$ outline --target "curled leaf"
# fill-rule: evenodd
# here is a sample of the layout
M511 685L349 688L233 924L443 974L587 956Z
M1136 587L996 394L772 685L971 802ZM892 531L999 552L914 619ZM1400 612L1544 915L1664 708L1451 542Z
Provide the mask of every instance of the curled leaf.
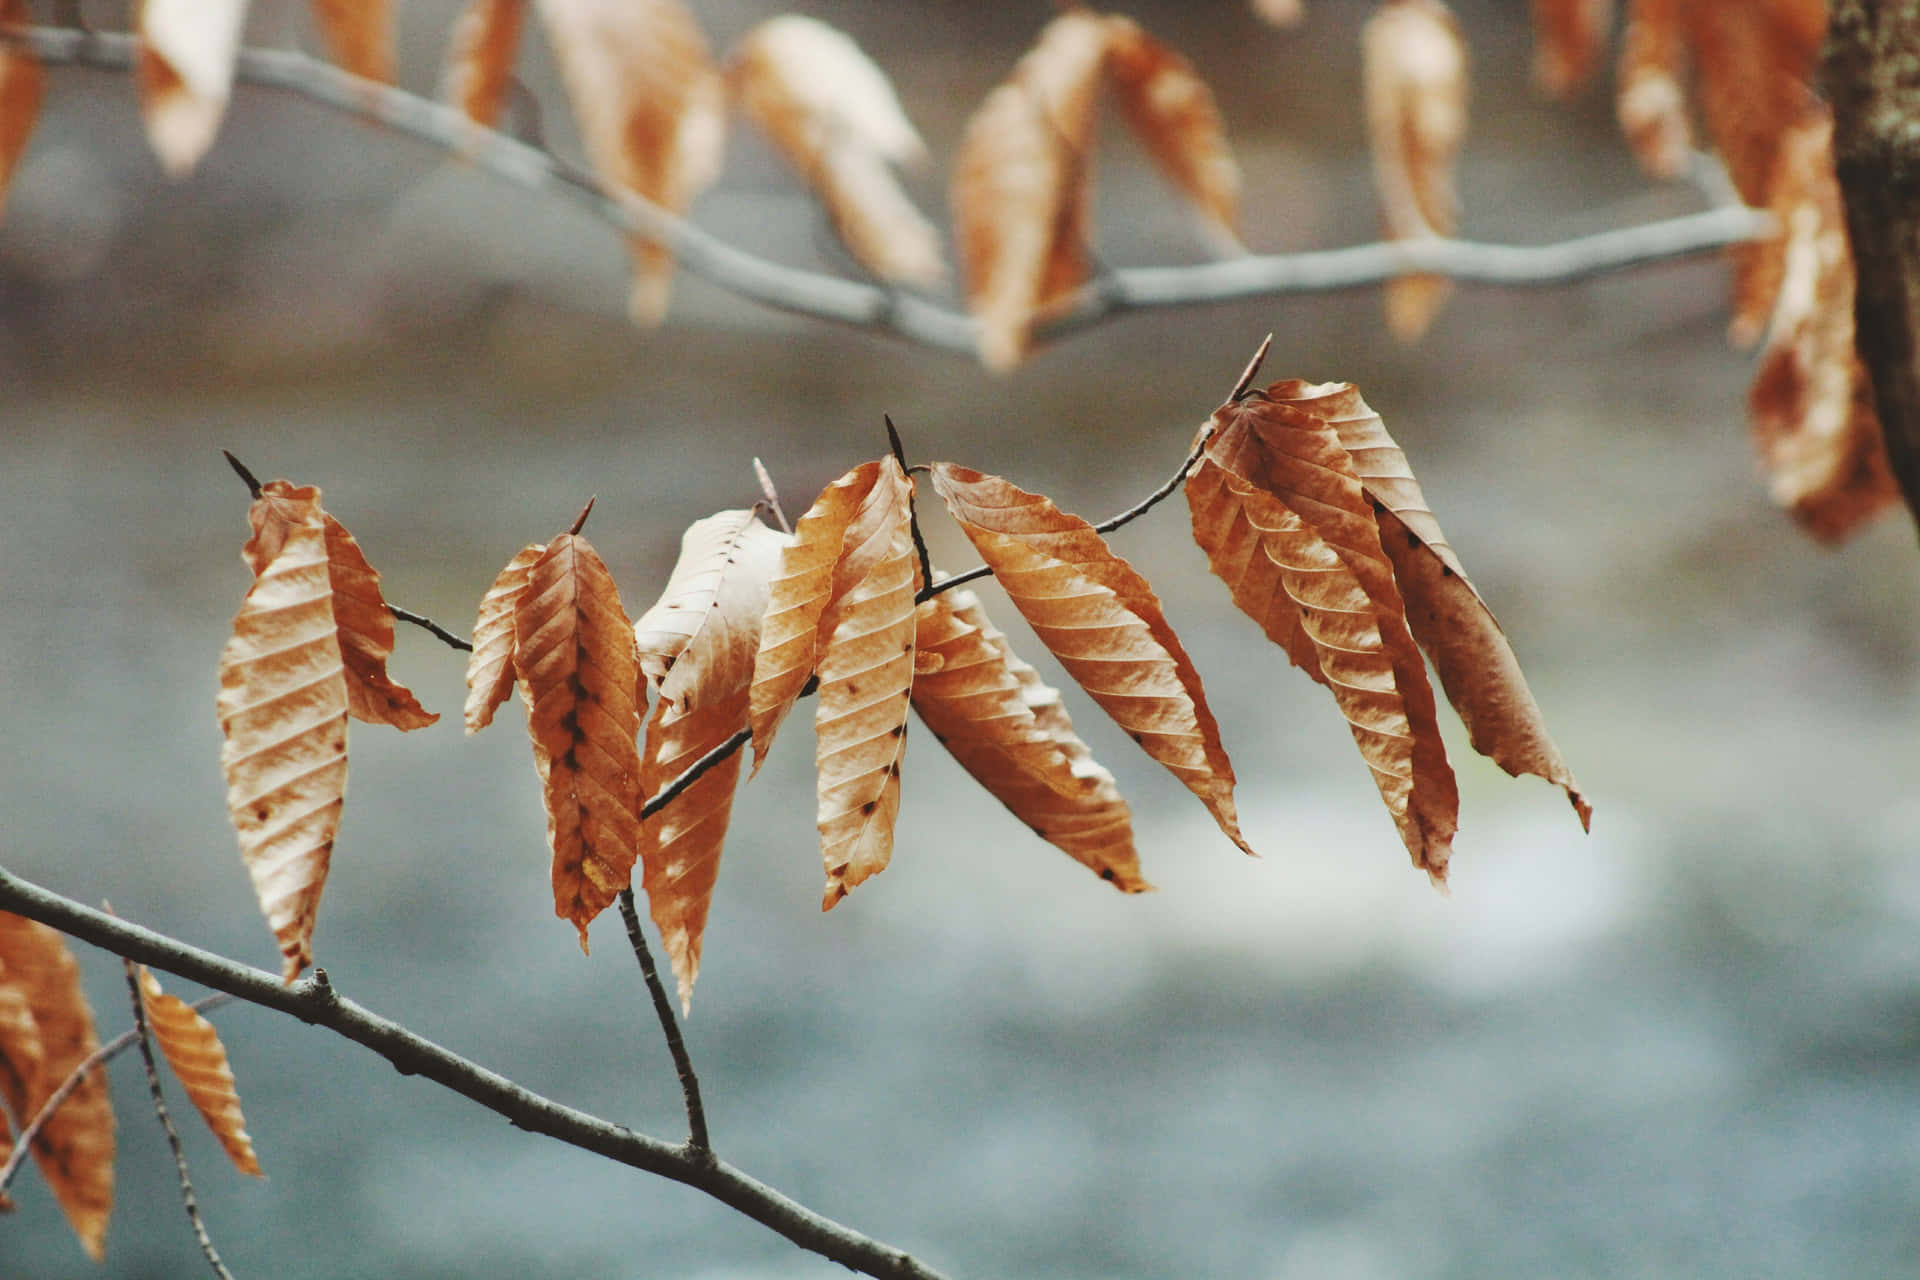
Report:
M192 171L212 143L226 110L248 0L142 0L137 12L137 32L139 40L138 81L142 114L148 138L169 176L178 179Z
M788 540L762 523L753 509L723 511L694 522L682 535L680 555L658 600L635 623L636 648L642 676L658 690L689 645L717 622L723 594L745 582L757 581L756 594L763 594ZM761 608L755 610L747 631L757 640ZM727 604L737 609L740 602L729 593Z
M352 74L383 83L394 81L393 0L312 0L312 8L339 65Z
M454 26L450 42L447 77L447 98L474 122L491 128L498 122L511 79L528 0L472 0Z
M553 539L534 563L514 613L514 663L529 699L528 728L546 802L556 915L574 922L585 951L588 925L629 884L639 845L637 668L632 629L608 569L583 537L568 532Z
M1122 115L1165 174L1202 215L1213 243L1225 252L1240 250L1237 230L1241 174L1227 140L1224 124L1212 90L1182 55L1151 37L1130 18L1109 18L1108 68Z
M243 1173L263 1177L248 1133L228 1055L214 1027L197 1011L176 997L165 993L150 971L141 965L138 984L152 1034L187 1095L236 1167Z
M916 656L921 666L913 684L912 705L927 727L959 764L1025 825L1125 893L1151 889L1141 874L1127 807L1110 772L1095 762L1086 744L1076 734L1058 691L1046 685L1033 667L1018 658L973 593L959 588L931 598L916 608Z
M531 544L514 555L483 595L478 610L466 678L468 692L464 708L465 730L470 736L490 724L495 712L512 690L516 674L514 664L514 614L525 591L532 566L546 550L545 544Z
M92 1012L82 990L80 968L59 933L44 925L0 910L0 980L16 994L14 1017L0 1022L0 1087L8 1106L23 1126L31 1122L62 1083L99 1048ZM105 1068L96 1064L42 1127L31 1146L34 1158L86 1252L96 1261L102 1260L113 1192L114 1126ZM26 1004L38 1050L37 1059L16 1014L20 1002Z
M1234 777L1198 676L1147 582L1081 518L1060 511L1048 498L1024 491L1004 479L948 463L937 463L932 472L935 489L1021 613L1070 674L1145 751L1181 780L1208 808L1223 831L1243 849L1249 849L1238 827L1232 792Z
M11 179L26 148L36 122L44 93L44 72L38 61L26 52L0 39L0 215L4 214ZM28 16L24 0L0 0L0 26L26 21Z
M229 810L255 891L278 941L288 983L311 961L311 936L343 804L346 776L347 684L335 617L324 526L315 502L301 522L284 528L278 549L262 565L222 653L217 708L223 736L222 762Z
M816 20L789 13L764 21L743 39L729 66L729 84L742 112L763 131L821 198L843 241L864 265L885 279L931 286L946 276L937 231L913 205L895 179L888 165L923 160L926 151L883 72L843 32Z

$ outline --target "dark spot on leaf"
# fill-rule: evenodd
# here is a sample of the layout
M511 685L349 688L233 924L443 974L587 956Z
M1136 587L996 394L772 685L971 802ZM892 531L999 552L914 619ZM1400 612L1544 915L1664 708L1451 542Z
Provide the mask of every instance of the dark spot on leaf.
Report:
M1406 537L1409 548L1417 548L1420 544L1420 538L1411 530L1406 530Z
M890 731L891 736L898 738L905 733L905 724L900 724L894 726Z
M875 801L869 801L862 805L862 814L866 816L872 815L877 807Z
M850 863L844 862L828 871L829 876L836 880L842 879L846 876L850 869Z
M1143 744L1143 740L1141 734L1131 731L1129 735L1136 744Z
M1099 874L1101 879L1110 882L1117 880L1116 872L1110 867L1102 869Z
M852 681L848 681L845 687L848 693L858 693L858 686Z
M1450 566L1442 564L1442 571L1443 577L1450 578L1456 576L1455 572Z
M255 806L254 811L254 815L257 820L264 822L268 820L270 816L270 811L267 805L263 803Z

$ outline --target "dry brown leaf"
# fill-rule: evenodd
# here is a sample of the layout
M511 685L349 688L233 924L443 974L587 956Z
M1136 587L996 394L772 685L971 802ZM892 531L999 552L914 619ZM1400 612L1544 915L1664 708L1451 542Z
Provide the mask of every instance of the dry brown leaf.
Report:
M0 40L0 217L4 213L12 177L26 148L36 122L44 93L44 72L37 60L22 50ZM0 25L26 22L29 16L24 0L0 0Z
M1228 474L1226 488L1260 536L1262 549L1278 566L1281 585L1299 608L1322 670L1414 863L1439 882L1444 881L1458 810L1457 787L1439 734L1433 693L1360 476L1333 426L1296 406L1277 401L1256 390L1217 410L1205 457ZM1208 522L1196 515L1196 532Z
M347 684L334 612L324 525L317 503L312 503L305 521L285 527L278 551L263 565L243 604L221 657L217 707L224 740L222 754L229 810L257 896L279 942L285 980L291 982L311 960L311 936L342 808L346 778Z
M0 910L0 959L9 985L26 997L42 1053L22 1093L19 1089L20 1062L0 1072L0 1089L22 1127L31 1122L62 1082L99 1047L92 1014L82 990L79 966L59 934L45 925ZM102 1260L113 1192L114 1126L105 1067L95 1066L44 1125L33 1144L33 1156L85 1250L96 1262ZM0 1058L7 1058L16 1042L0 1039Z
M1004 479L941 462L933 467L934 487L1019 610L1069 673L1148 754L1165 766L1205 803L1224 832L1241 848L1251 852L1239 830L1232 793L1234 778L1199 678L1146 580L1113 552L1085 520L1060 511L1049 499L1024 491Z
M1608 45L1614 17L1614 0L1531 0L1535 46L1532 74L1537 87L1555 97L1567 97L1585 85L1603 60Z
M719 174L725 138L724 86L700 26L680 0L539 0L538 5L589 157L603 184L632 191L675 216L685 213L697 195ZM636 275L629 307L636 321L651 325L664 318L674 263L670 248L638 236L632 241Z
M750 693L750 717L756 773L765 759L776 732L817 667L819 651L825 638L824 619L835 590L836 571L843 557L848 526L880 477L880 462L868 462L853 469L828 486L798 522L772 581Z
M1305 19L1304 0L1251 0L1254 14L1271 25L1283 28L1296 26Z
M1616 112L1623 131L1642 168L1651 176L1667 179L1676 178L1686 171L1693 144L1685 90L1687 43L1680 10L1683 0L1630 0L1616 79Z
M641 767L641 794L653 795L747 724L749 692L771 581L787 541L748 511L725 511L696 522L683 534L681 555L658 602L635 623L642 676L655 682L660 694L647 724ZM649 908L676 976L683 1009L688 1008L700 961L703 937L742 757L737 751L709 769L651 818L642 819L640 857Z
M236 1167L243 1173L264 1177L247 1131L234 1077L225 1050L213 1025L179 998L163 992L156 978L143 965L139 971L140 989L152 1035L189 1098Z
M1453 235L1458 220L1453 170L1467 128L1467 51L1452 10L1438 0L1384 0L1367 22L1362 35L1364 97L1372 151L1374 177L1388 236L1394 240ZM1385 290L1389 327L1396 337L1411 341L1425 333L1451 289L1444 277L1417 275L1390 280Z
M353 75L384 83L392 83L394 79L393 0L312 0L312 8L338 64Z
M744 38L729 63L729 82L736 104L772 141L821 198L841 237L858 260L883 279L926 285L938 284L946 275L938 232L902 191L888 165L924 160L925 147L907 118L885 74L842 32L814 19L788 14L764 21Z
M1059 693L1044 683L1035 669L1017 657L972 592L956 588L922 603L916 611L916 656L936 669L915 676L911 703L927 727L962 767L1034 832L1124 892L1142 892L1152 887L1141 874L1127 807L1110 772L1099 765L1074 730Z
M241 555L257 575L278 554L289 530L306 519L309 511L317 512L324 528L333 609L346 670L350 715L363 721L389 725L404 731L427 727L440 717L423 709L409 690L390 679L385 667L395 643L394 621L380 590L380 575L373 570L352 534L320 506L320 491L314 486L296 487L286 480L272 480L261 486L261 495L248 510L253 535Z
M1096 105L1110 34L1106 18L1076 9L1052 20L1006 81L992 90L969 122L955 163L952 187L955 233L962 258L966 300L979 328L981 359L991 369L1008 370L1025 355L1033 322L1043 307L1077 289L1086 277L1084 250L1090 227L1090 180Z
M9 974L4 955L0 955L0 1099L5 1105L0 1111L0 1141L10 1146L12 1141L8 1113L19 1109L20 1101L29 1097L45 1058L45 1046L33 1013L26 984L14 980ZM19 1121L25 1125L33 1118L27 1115Z
M478 609L466 679L468 691L464 708L465 733L472 735L490 724L497 709L512 690L516 675L514 664L514 614L525 591L532 566L546 550L545 544L532 544L522 549L509 561L483 595Z
M849 521L829 603L821 620L816 714L817 818L826 882L821 909L830 910L854 887L885 868L891 856L910 695L915 671L914 618L917 569L910 522L913 485L893 457L879 461L877 477Z
M1238 220L1242 177L1226 136L1225 127L1212 90L1182 55L1151 37L1130 18L1109 18L1108 70L1123 117L1162 170L1202 216L1214 247L1226 252L1239 251Z
M1561 787L1587 828L1592 810L1552 740L1506 636L1470 581L1428 506L1405 455L1352 384L1282 380L1265 389L1269 398L1304 410L1334 427L1374 508L1381 540L1406 605L1408 627L1432 662L1450 702L1467 727L1473 748L1513 775L1532 774Z
M588 925L629 884L639 845L637 665L632 628L609 571L585 539L569 532L553 539L535 562L514 613L514 665L529 697L528 728L545 794L556 915L574 922L585 951Z
M142 0L138 13L138 82L143 119L149 140L169 176L178 179L191 172L213 142L227 106L248 0Z
M528 0L473 0L455 24L450 42L447 79L447 99L476 123L492 128L498 121L511 79Z
M1783 275L1767 341L1749 398L1749 415L1755 442L1768 473L1771 495L1812 535L1826 542L1839 542L1900 498L1874 408L1872 389L1854 348L1855 276L1832 155L1831 118L1823 108L1789 133L1781 147L1771 208L1782 229Z

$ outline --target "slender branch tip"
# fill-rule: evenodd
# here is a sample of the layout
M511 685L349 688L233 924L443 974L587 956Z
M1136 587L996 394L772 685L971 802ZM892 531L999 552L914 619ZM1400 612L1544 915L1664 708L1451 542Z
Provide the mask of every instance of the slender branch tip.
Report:
M570 535L579 535L597 501L597 495L591 496L566 532Z
M1248 391L1257 375L1271 347L1274 336L1271 332L1264 339L1243 371L1227 398L1228 403L1238 402Z
M253 473L231 452L223 448L221 452L229 465L247 486L253 499L258 500L261 496L262 489L260 483Z

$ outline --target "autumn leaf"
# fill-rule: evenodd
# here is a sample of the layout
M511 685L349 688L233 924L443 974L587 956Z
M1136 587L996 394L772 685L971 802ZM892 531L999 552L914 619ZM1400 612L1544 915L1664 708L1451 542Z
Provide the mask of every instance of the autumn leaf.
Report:
M632 629L608 569L584 537L568 532L553 539L532 566L514 612L514 665L529 697L528 728L545 795L556 915L573 921L585 951L588 923L629 885L639 843L637 666Z
M1684 173L1692 150L1692 131L1684 88L1687 60L1686 35L1681 23L1681 7L1685 0L1630 0L1617 75L1616 111L1622 130L1642 168L1651 176L1670 180Z
M1535 84L1551 96L1563 98L1571 95L1589 81L1606 54L1614 16L1614 0L1531 0L1535 46L1532 73Z
M725 135L724 87L702 30L680 0L540 0L538 5L590 160L602 181L610 188L626 188L673 215L684 214L698 193L719 174ZM665 317L674 259L670 247L645 237L634 238L635 279L629 307L636 320L650 326Z
M37 60L27 53L0 39L0 217L4 212L12 177L27 146L37 119L44 92L44 72ZM24 0L0 0L0 26L27 22L28 16Z
M510 83L528 0L472 0L455 24L450 41L446 92L448 100L476 123L490 128L497 124Z
M1206 805L1222 829L1241 848L1251 852L1239 830L1232 794L1234 778L1199 678L1146 580L1113 552L1087 522L999 477L940 462L932 470L935 489L1021 613L1074 679L1151 756L1168 769Z
M142 965L139 970L139 989L152 1035L191 1101L237 1168L248 1175L263 1176L249 1137L228 1056L214 1027L197 1011L173 995L164 993L157 979Z
M352 74L383 83L394 81L393 26L393 0L312 0L312 8L339 65Z
M474 735L491 722L496 710L512 690L516 676L514 661L515 630L514 615L526 588L532 567L546 550L546 544L531 544L515 554L485 592L478 608L466 678L468 692L464 708L465 733Z
M1823 109L1810 115L1783 140L1770 208L1782 230L1782 276L1770 328L1748 402L1753 438L1768 473L1770 493L1814 538L1838 543L1899 498L1867 376L1854 347L1855 273L1833 161L1831 116Z
M1043 308L1077 289L1086 279L1085 246L1090 234L1090 182L1096 106L1111 30L1104 17L1074 9L1051 21L1007 80L992 90L968 123L954 167L952 193L955 232L964 269L964 293L979 330L980 357L989 368L1005 371L1024 357L1035 318Z
M387 724L406 732L436 723L439 715L424 711L411 692L388 677L385 663L395 644L394 621L380 590L380 579L350 532L320 506L320 491L313 486L296 487L284 479L266 482L248 512L253 535L241 554L257 575L277 555L289 531L316 512L324 530L332 604L346 676L350 715L365 722Z
M916 653L925 668L913 680L912 705L929 730L963 768L1033 831L1126 893L1151 889L1141 874L1127 807L1110 772L1096 763L1073 727L1058 691L1046 685L1033 667L1018 658L971 591L956 588L919 604L916 615Z
M1300 627L1334 697L1415 865L1443 882L1457 819L1457 790L1439 733L1433 694L1362 482L1334 427L1301 408L1253 391L1216 411L1204 460L1227 474L1211 484L1202 476L1193 497L1238 504L1230 520L1195 506L1195 536L1204 539L1206 530L1246 522L1264 554L1277 568L1278 584L1299 611ZM1242 609L1267 626L1270 614L1249 606L1254 580L1229 578L1217 549L1202 542L1215 573L1226 579ZM1290 657L1306 666L1294 643L1283 639Z
M288 983L311 962L311 936L342 808L346 778L347 683L334 613L325 532L317 504L310 505L306 519L283 529L279 548L261 567L222 653L217 707L224 740L222 754L229 810L257 896L278 940Z
M1453 235L1458 220L1453 170L1467 125L1467 52L1451 9L1437 0L1384 0L1365 24L1362 37L1364 97L1373 158L1373 174L1389 238L1400 240ZM1386 294L1389 329L1404 341L1423 336L1451 289L1444 277L1412 274L1389 281Z
M39 1045L36 1063L28 1037L17 1021L0 1020L0 1087L8 1106L24 1127L35 1117L61 1084L99 1048L93 1018L82 989L79 966L59 934L45 925L0 910L0 968L7 986L24 998ZM96 1262L102 1260L112 1202L114 1127L105 1069L96 1065L42 1127L32 1146L34 1158L85 1250Z
M1109 18L1108 69L1122 116L1165 174L1201 214L1211 243L1222 252L1242 252L1237 230L1241 174L1226 137L1224 124L1212 90L1183 56L1150 36L1129 18Z
M752 510L723 511L694 523L683 536L681 555L658 601L634 624L642 678L654 682L660 693L647 724L640 776L641 793L654 795L747 724L750 688L770 583L787 540L763 524ZM658 812L641 820L640 862L650 911L676 976L683 1009L689 1006L741 759L736 751L708 769Z
M886 75L844 33L815 19L789 14L764 21L744 38L731 60L727 75L735 102L819 195L839 234L855 257L882 279L925 285L938 284L946 275L938 233L902 191L889 166L923 160L926 149L905 114Z
M192 171L212 143L226 110L248 0L143 0L136 11L139 42L138 81L143 120L149 140L169 176L178 179Z

